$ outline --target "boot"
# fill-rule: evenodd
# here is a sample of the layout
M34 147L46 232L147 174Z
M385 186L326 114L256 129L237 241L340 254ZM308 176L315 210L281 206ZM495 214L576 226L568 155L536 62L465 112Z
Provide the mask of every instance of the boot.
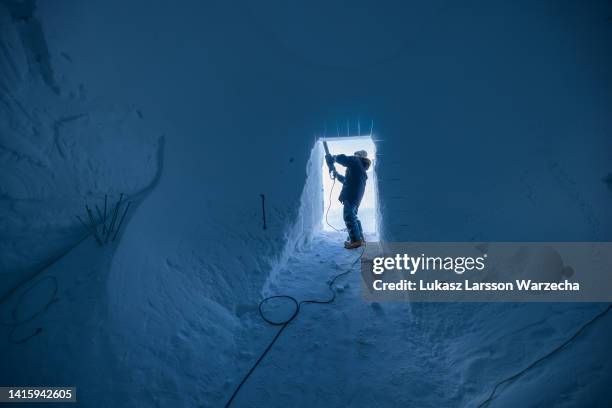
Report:
M347 241L344 243L344 247L347 249L353 249L361 247L363 244L363 240L359 239L361 240L349 241L351 242Z

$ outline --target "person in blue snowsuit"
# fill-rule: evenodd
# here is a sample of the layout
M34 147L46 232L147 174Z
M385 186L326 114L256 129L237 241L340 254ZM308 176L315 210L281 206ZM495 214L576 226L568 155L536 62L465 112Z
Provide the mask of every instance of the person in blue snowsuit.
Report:
M349 239L344 243L345 248L350 249L358 248L364 244L364 238L361 223L358 217L358 209L364 194L366 183L368 178L366 173L371 165L371 161L367 157L367 152L364 150L356 151L353 156L348 156L343 154L331 156L327 159L346 167L346 171L344 176L334 171L334 176L343 186L338 200L343 204L343 217L348 231Z

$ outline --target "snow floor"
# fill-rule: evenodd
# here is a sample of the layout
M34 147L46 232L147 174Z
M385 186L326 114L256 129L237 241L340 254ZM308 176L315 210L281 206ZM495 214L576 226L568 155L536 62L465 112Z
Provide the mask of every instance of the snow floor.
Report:
M562 342L606 305L533 303L450 303L366 302L361 295L359 265L355 265L354 270L336 282L337 299L332 305L305 304L300 314L284 331L274 346L240 391L232 407L383 407L406 406L429 407L452 406L476 406L487 397L496 382L515 373ZM501 388L491 406L535 406L539 405L572 406L609 400L603 391L611 379L612 361L607 345L612 338L612 315L607 315L562 352L544 362L505 389ZM269 294L288 294L300 300L328 298L327 282L334 275L343 271L359 254L359 250L349 251L341 247L344 236L337 233L326 233L315 239L311 246L291 258ZM245 373L279 327L254 324L242 340L243 348L251 351L241 356L239 373ZM288 300L284 306L290 315L293 306ZM252 316L255 322L259 318L255 309Z
M497 382L517 372L567 339L585 322L604 308L604 304L446 303L367 302L362 300L358 264L348 275L336 281L337 300L331 305L305 304L237 395L231 407L440 407L479 406ZM227 341L213 344L201 337L206 329L195 324L183 325L180 342L174 342L172 348L159 350L165 344L159 336L138 336L138 357L148 368L142 370L137 362L120 357L137 350L118 350L117 333L105 305L108 270L114 248L99 248L89 238L39 276L56 276L59 288L55 300L41 316L18 328L14 338L26 337L39 327L44 330L21 345L9 342L10 328L0 326L0 358L4 367L0 383L20 385L75 385L82 406L222 407L243 376L279 329L262 321L257 311L258 299L244 299ZM612 359L608 350L612 339L612 315L604 316L567 347L506 387L502 387L491 406L607 406L611 398L606 386L612 383ZM325 232L300 251L295 252L270 288L271 294L289 294L299 299L328 298L327 280L346 269L360 252L342 249L343 235ZM39 301L16 305L20 291L0 307L1 318L8 321L17 305L17 317L31 316L53 293L53 288L43 283L29 295ZM176 368L176 359L186 362ZM175 382L181 392L172 392ZM170 353L170 359L158 358Z

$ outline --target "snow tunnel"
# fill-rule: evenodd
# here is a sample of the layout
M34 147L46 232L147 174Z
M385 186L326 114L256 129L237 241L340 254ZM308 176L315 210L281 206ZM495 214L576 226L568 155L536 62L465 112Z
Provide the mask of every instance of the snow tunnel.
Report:
M328 177L321 141L326 139L333 154L366 150L374 163L360 211L367 239L397 242L612 242L612 219L610 211L611 44L609 2L471 2L468 6L446 1L313 0L305 2L91 0L0 0L0 387L75 387L78 404L89 407L323 407L431 407L610 406L612 317L602 302L454 302L370 301L363 298L359 251L344 249L344 224L337 198L341 187ZM280 296L272 325L261 317L259 303L268 296ZM344 137L324 130L348 121ZM376 122L365 137L358 124Z

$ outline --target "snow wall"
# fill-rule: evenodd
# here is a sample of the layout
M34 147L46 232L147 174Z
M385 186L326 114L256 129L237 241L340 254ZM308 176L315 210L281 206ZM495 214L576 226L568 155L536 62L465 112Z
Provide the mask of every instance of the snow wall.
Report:
M2 293L8 293L78 242L84 233L74 218L87 201L99 200L103 195L147 191L119 240L94 275L99 283L87 296L98 312L81 316L82 322L99 319L74 336L106 339L101 350L78 345L84 373L104 359L112 361L103 368L119 374L110 382L128 405L155 405L185 397L184 405L219 405L235 382L241 347L236 340L270 276L282 272L281 262L311 234L319 216L301 204L314 186L305 184L316 138L339 123L376 123L378 187L385 239L399 241L588 241L612 239L610 192L601 179L611 171L612 93L609 5L604 2L581 4L514 2L456 4L439 2L394 2L374 7L368 1L347 9L341 2L310 2L292 9L279 0L256 5L239 1L189 1L175 4L153 1L91 1L61 0L52 2L6 1L0 4L2 57L0 71L2 91L0 167ZM72 307L82 306L85 286L74 292ZM265 194L267 229L262 229L261 194ZM85 278L66 266L66 281ZM39 379L58 374L52 363ZM36 365L23 363L23 381ZM155 157L163 147L163 170ZM101 395L85 391L85 402Z

